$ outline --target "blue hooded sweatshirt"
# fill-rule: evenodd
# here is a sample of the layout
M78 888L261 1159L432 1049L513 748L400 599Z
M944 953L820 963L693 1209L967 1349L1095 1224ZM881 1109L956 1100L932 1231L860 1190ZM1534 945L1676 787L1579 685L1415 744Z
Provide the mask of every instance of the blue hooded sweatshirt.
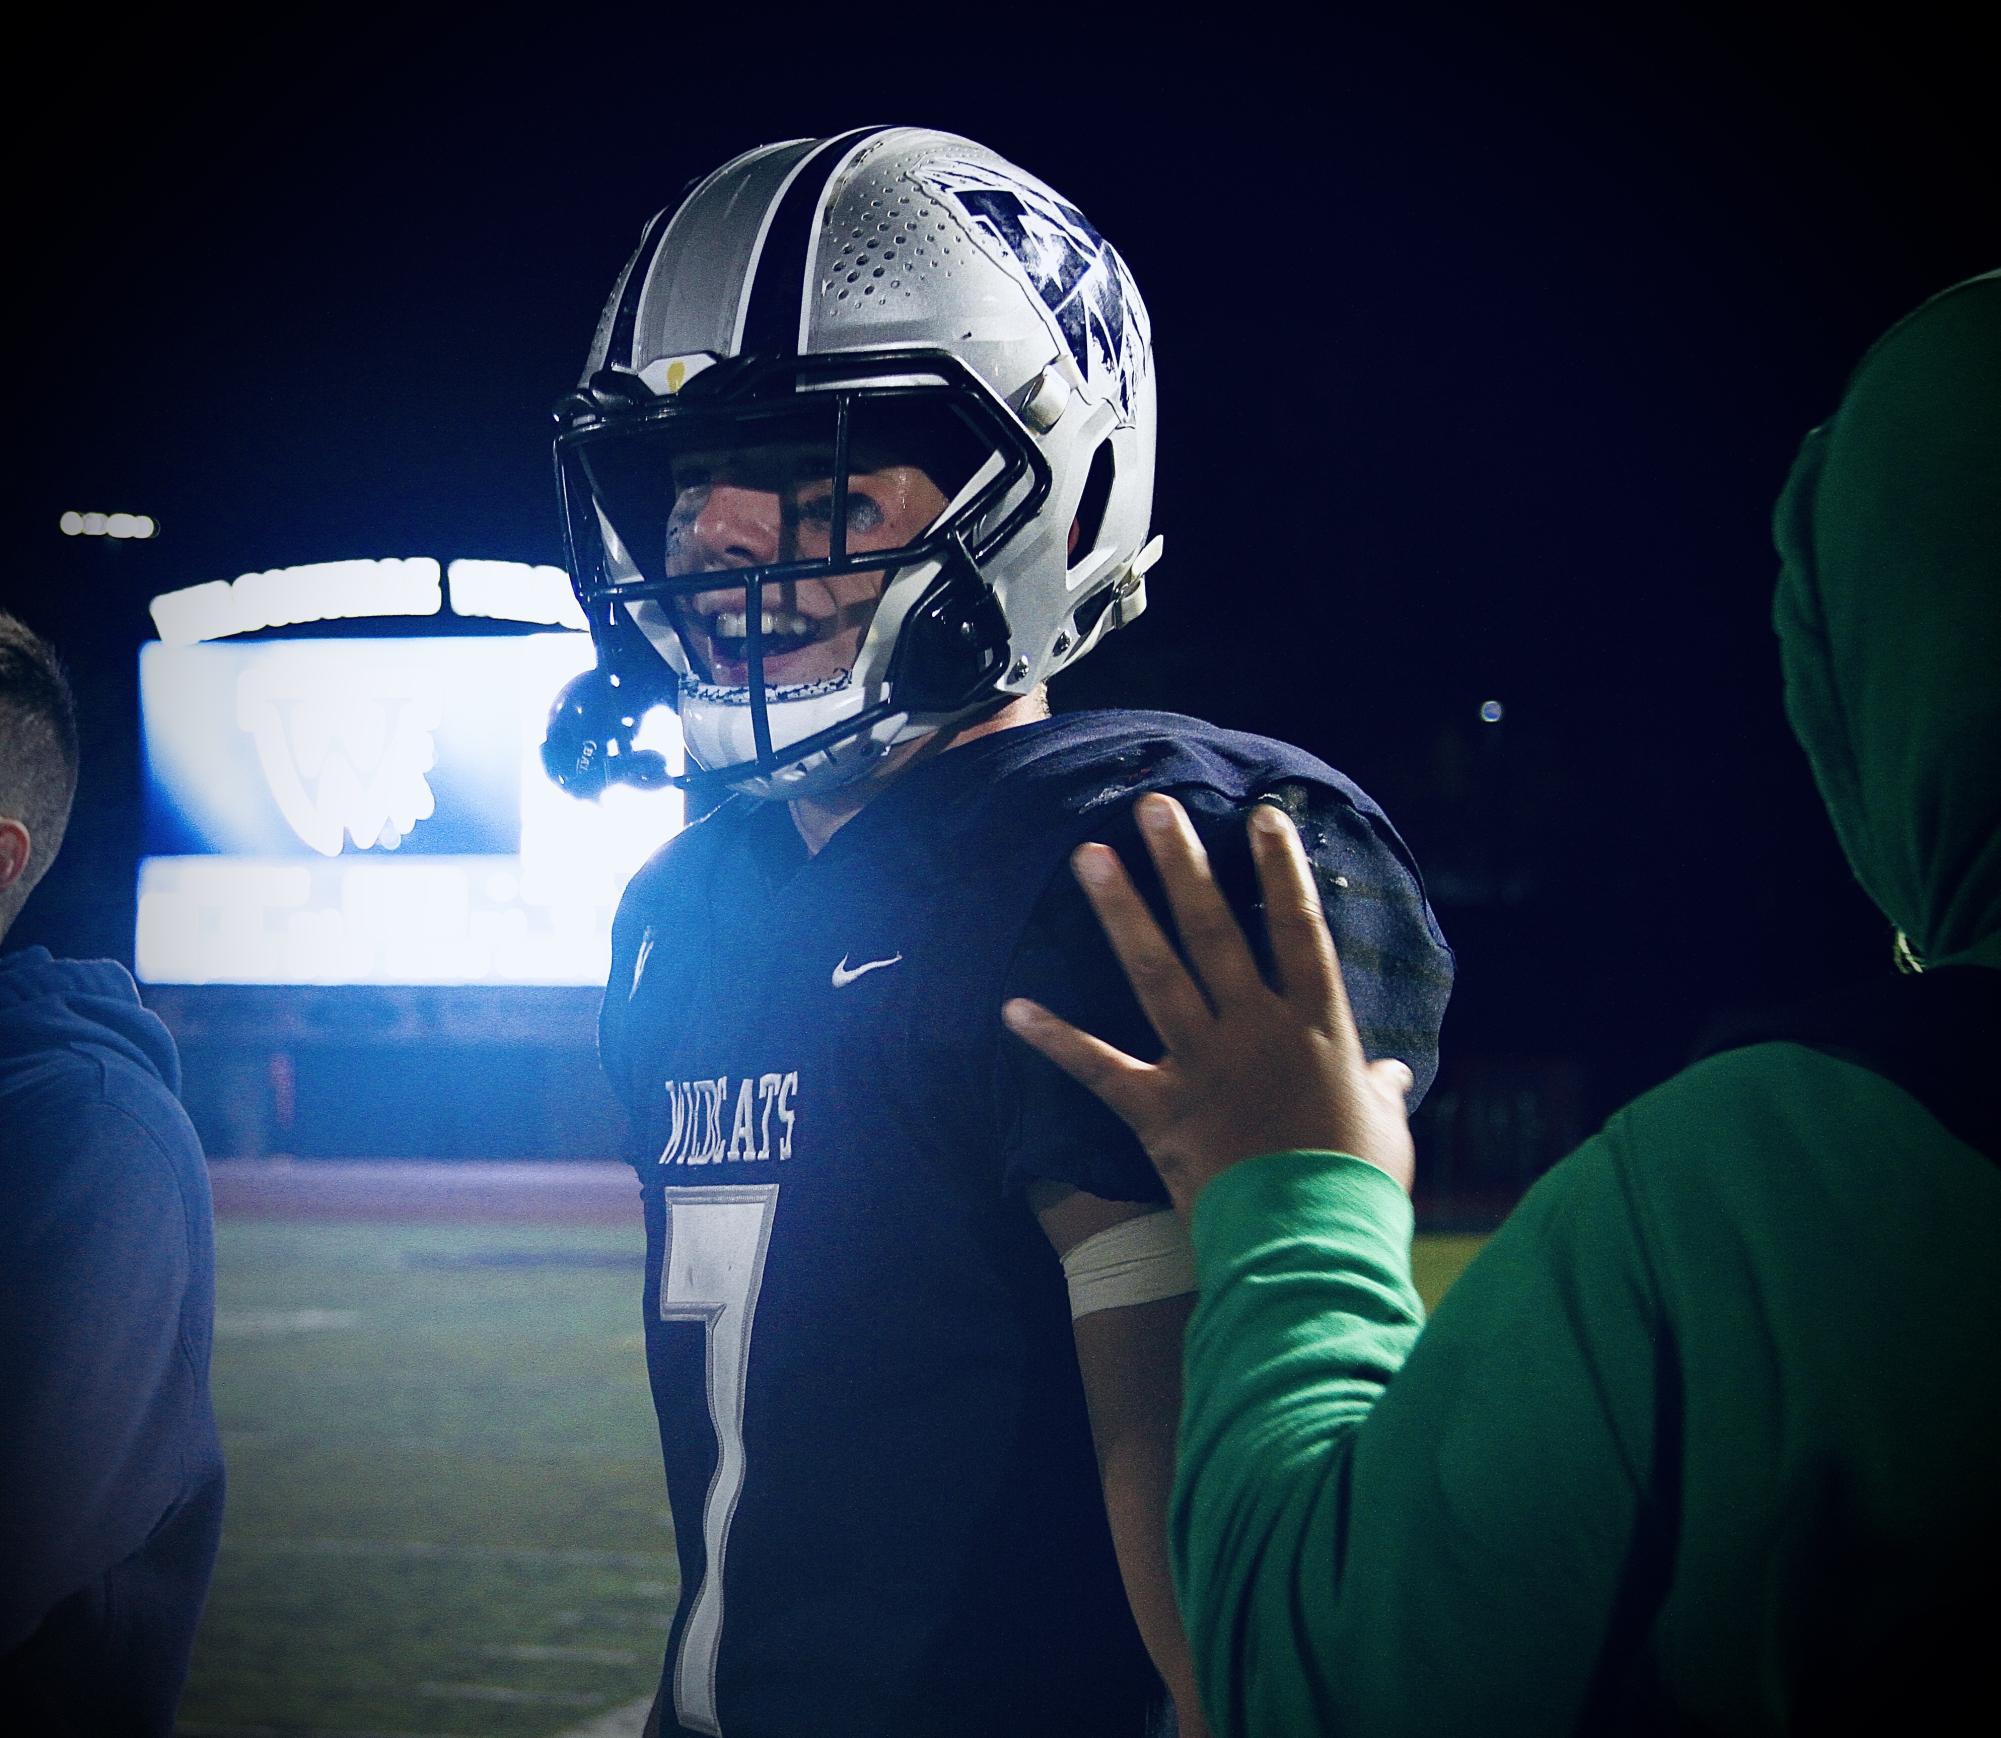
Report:
M199 1142L176 1096L181 1074L172 1039L115 962L58 960L31 947L0 958L0 1398L0 1703L19 1730L109 1738L170 1733L221 1531L223 1467L208 1385L214 1302L211 1195Z

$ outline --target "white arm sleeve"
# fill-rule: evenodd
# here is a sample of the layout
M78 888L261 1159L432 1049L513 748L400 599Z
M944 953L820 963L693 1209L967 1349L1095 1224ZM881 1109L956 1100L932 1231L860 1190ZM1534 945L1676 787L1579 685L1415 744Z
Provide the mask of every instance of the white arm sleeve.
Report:
M1185 1229L1175 1212L1164 1207L1126 1220L1082 1240L1063 1257L1073 1320L1090 1313L1193 1293L1197 1288L1193 1252Z

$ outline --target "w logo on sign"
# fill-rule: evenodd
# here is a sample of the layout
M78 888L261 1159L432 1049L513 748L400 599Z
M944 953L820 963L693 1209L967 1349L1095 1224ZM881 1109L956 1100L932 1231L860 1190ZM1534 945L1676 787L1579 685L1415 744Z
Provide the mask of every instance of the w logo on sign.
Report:
M395 850L415 825L435 813L435 800L426 776L436 764L435 732L443 707L435 690L418 691L407 671L360 683L332 680L322 671L279 664L254 668L240 678L237 695L237 724L252 737L269 789L287 823L302 841L324 856L338 856L349 838L358 849Z

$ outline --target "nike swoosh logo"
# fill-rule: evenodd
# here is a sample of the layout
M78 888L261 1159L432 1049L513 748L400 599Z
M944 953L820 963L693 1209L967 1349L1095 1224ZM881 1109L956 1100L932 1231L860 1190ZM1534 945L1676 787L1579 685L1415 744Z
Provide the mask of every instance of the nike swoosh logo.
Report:
M843 988L870 972L885 968L900 962L903 956L899 953L893 957L865 962L851 969L847 966L847 958L845 954L833 970L831 980L834 988Z

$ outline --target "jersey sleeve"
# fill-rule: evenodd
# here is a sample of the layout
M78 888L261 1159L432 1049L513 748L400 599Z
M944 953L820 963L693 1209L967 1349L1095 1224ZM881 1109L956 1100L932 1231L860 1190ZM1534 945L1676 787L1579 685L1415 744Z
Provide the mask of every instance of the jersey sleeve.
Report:
M998 1053L994 1095L1003 1189L1015 1193L1038 1181L1065 1184L1108 1200L1166 1202L1167 1192L1130 1129L1099 1100L1011 1034L1005 1034ZM1151 1062L1162 1050L1066 861L1044 890L1026 926L1005 980L1004 998L1029 997L1126 1052Z
M1217 1738L1261 1732L1569 1732L1617 1729L1593 1672L1621 1620L1620 1578L1655 1542L1642 1541L1642 1494L1651 1481L1664 1342L1644 1244L1607 1132L1544 1178L1460 1280L1427 1328L1409 1276L1410 1207L1394 1181L1356 1158L1328 1153L1266 1155L1233 1168L1204 1190L1192 1225L1202 1295L1187 1338L1185 1407L1171 1531L1176 1583Z
M676 835L635 872L622 894L612 923L610 964L598 1024L599 1061L612 1092L635 1125L644 1118L634 1073L632 1004L653 956L656 943L664 936L669 946L686 946L689 908L700 908L713 861L713 814Z
M1368 1055L1400 1057L1415 1074L1414 1106L1436 1073L1439 1027L1451 985L1452 960L1402 841L1332 789L1302 780L1275 784L1257 798L1284 806L1301 831L1342 960L1348 991ZM1004 1186L1013 1191L1035 1180L1063 1183L1110 1200L1165 1201L1157 1175L1131 1131L1096 1098L1019 1040L1008 1037L1000 1050L995 1098ZM1161 1048L1066 860L1051 878L1032 914L1006 977L1005 996L1025 996L1132 1055L1155 1061ZM1173 790L1191 816L1225 896L1267 971L1270 965L1259 891L1245 824L1250 805L1207 787ZM1156 916L1171 933L1165 897L1127 803L1091 836L1117 849Z

